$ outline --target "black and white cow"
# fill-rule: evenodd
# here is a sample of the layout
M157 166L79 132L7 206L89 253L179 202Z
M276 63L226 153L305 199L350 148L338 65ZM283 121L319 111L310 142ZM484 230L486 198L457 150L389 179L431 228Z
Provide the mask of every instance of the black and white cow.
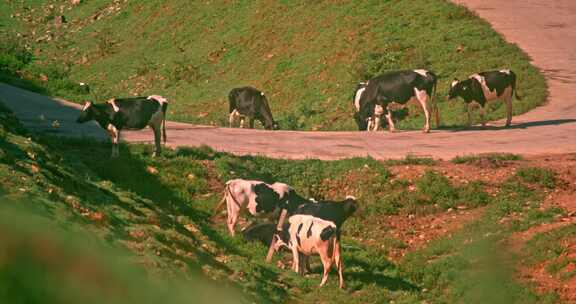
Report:
M353 103L355 111L354 115L354 119L357 120L359 115L360 109L360 103L362 95L366 89L368 82L359 82L356 87L354 93L353 99ZM372 117L369 117L367 123L367 130L369 131L373 129L374 127L374 121Z
M293 188L286 184L277 182L273 184L268 184L261 181L238 179L234 179L226 182L224 197L215 209L216 213L226 201L227 209L227 223L228 229L231 235L235 235L235 226L243 210L247 210L253 216L273 215L282 208L292 212L300 205L309 201L299 196Z
M322 200L317 202L310 201L300 205L294 210L293 214L312 215L319 218L333 222L336 226L338 230L338 238L340 235L340 230L343 224L358 208L358 203L355 197L351 196L347 196L345 200L339 201Z
M232 89L229 94L229 126L232 127L237 119L240 118L240 127L243 128L245 118L249 118L249 127L254 129L254 120L256 119L261 122L265 129L272 130L278 129L278 125L274 120L266 97L264 93L252 87L241 87Z
M461 81L456 79L452 82L448 97L452 99L459 97L465 100L468 116L468 124L471 125L470 105L475 102L482 108L480 113L483 127L485 125L485 105L489 102L495 100L502 100L506 105L507 118L506 121L506 127L510 126L512 119L512 96L515 95L517 99L520 99L516 91L516 74L512 71L508 69L482 72L471 75L468 79Z
M328 278L328 273L334 264L339 274L339 287L344 288L343 268L340 247L340 242L335 223L310 215L296 214L291 216L281 232L277 241L274 246L276 250L283 246L288 247L292 252L293 260L292 269L302 275L307 264L309 256L313 254L319 254L323 266L323 274L320 287L324 286Z
M358 209L357 199L352 196L347 196L345 200L341 201L334 201L324 200L318 201L311 199L307 201L299 196L297 198L293 198L290 203L291 207L289 211L290 215L298 214L314 216L334 223L337 227L338 237L340 237L342 224ZM251 241L259 241L266 245L270 244L273 235L276 229L276 224L270 223L264 223L251 226L243 232L245 239Z
M430 117L432 109L430 107L431 100L436 90L437 77L433 72L421 69L415 70L406 70L389 72L379 76L370 79L365 89L361 94L358 113L355 117L356 122L360 130L378 130L382 114L386 111L386 116L389 126L390 131L394 131L395 127L392 118L390 105L394 103L400 105L404 105L411 101L417 101L421 106L425 115L425 119L424 132L429 132L430 128ZM439 123L438 110L434 107L436 114L436 122Z
M89 121L94 120L103 128L107 130L112 140L112 157L116 157L119 155L118 148L119 137L122 130L138 130L150 126L154 132L155 144L155 149L154 156L159 155L161 151L161 140L163 135L164 143L166 142L166 113L168 105L167 99L161 96L156 95L152 95L147 97L139 97L110 99L105 103L99 104L95 104L89 101L85 103L77 120L77 123L83 123Z

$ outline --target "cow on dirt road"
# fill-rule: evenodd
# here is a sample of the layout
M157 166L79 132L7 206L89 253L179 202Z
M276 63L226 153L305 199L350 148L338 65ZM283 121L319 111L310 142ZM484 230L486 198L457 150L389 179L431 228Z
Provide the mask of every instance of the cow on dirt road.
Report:
M452 82L448 97L450 100L460 96L465 101L468 117L468 125L472 125L470 107L474 102L480 106L480 111L482 126L486 125L485 116L486 112L485 107L488 102L495 100L501 100L505 103L507 116L506 121L506 127L511 126L512 116L512 98L514 94L517 100L521 99L518 95L516 89L516 74L507 68L502 70L482 72L471 75L468 79L460 81L456 79Z
M432 108L432 98L436 92L437 77L433 72L421 69L407 70L389 72L373 78L369 80L364 91L360 94L359 109L355 116L356 122L360 130L377 131L380 125L381 117L386 111L386 116L391 133L396 130L392 119L391 108L392 104L398 104L402 106L411 101L418 102L424 111L425 117L425 124L423 130L426 133L430 131L430 117L433 111L436 115L436 123L439 124L439 114L435 104Z
M244 128L244 120L248 118L250 128L254 128L254 119L259 120L266 130L274 130L278 129L278 125L274 120L266 97L264 93L252 87L248 87L233 88L229 94L229 127L233 127L237 119L240 119L240 127Z
M119 157L118 144L121 130L139 130L149 126L154 131L155 147L154 156L161 154L161 142L162 136L166 143L166 113L168 105L167 99L158 95L152 95L147 97L120 98L110 99L105 103L99 104L95 104L89 101L85 103L77 120L77 123L83 123L89 121L94 120L104 129L109 133L112 141L112 157Z

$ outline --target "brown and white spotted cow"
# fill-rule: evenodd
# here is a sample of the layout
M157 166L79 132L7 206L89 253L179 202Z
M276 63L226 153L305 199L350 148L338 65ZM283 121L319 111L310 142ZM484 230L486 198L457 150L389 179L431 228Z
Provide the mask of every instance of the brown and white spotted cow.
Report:
M308 201L301 197L289 185L277 182L272 184L268 184L261 181L254 180L234 179L226 182L224 197L215 209L216 213L225 202L227 207L227 224L229 232L233 237L235 234L235 227L242 211L247 210L250 215L257 216L262 216L271 215L280 209L285 209L289 211L293 211L301 204Z
M474 103L478 104L481 108L480 113L483 127L485 125L485 113L486 115L485 105L489 102L495 100L501 100L505 103L507 116L506 123L506 127L511 126L512 116L512 97L514 94L519 101L520 99L516 91L516 76L514 72L508 69L496 71L490 71L473 74L468 79L461 81L456 79L452 82L448 97L452 99L460 96L465 101L468 115L468 124L471 125L471 119L470 106Z
M354 116L357 124L360 130L377 131L380 125L381 116L387 111L386 116L391 133L396 130L392 119L391 108L391 104L404 105L411 101L415 101L420 104L424 112L426 120L423 131L428 133L430 129L430 120L431 112L436 112L436 123L439 124L439 115L436 107L431 108L432 98L436 90L437 77L433 72L421 69L407 70L389 72L373 78L369 80L364 90L360 93L360 97L358 111Z
M85 103L77 120L77 123L83 123L89 121L94 120L104 129L108 131L112 141L112 157L116 157L119 155L118 148L119 137L122 130L138 130L150 126L154 132L155 144L155 149L154 156L161 152L161 139L163 134L164 144L166 141L166 113L168 105L167 99L158 95L153 95L146 97L122 98L113 99L101 104L95 104L89 101Z

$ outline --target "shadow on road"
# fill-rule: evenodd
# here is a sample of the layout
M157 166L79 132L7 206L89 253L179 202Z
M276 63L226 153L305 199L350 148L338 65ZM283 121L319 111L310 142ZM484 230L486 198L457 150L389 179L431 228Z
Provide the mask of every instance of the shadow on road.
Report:
M446 130L451 132L472 131L492 131L496 130L517 129L525 129L533 127L537 127L555 125L559 125L571 123L576 123L576 119L559 119L555 120L549 120L535 121L516 124L512 124L510 127L500 126L484 126L456 127L442 127L438 129L442 130Z

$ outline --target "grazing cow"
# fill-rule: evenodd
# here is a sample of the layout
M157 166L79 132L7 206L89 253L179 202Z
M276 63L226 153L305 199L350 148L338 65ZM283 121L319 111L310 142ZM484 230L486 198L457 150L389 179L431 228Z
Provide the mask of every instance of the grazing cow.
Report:
M345 200L341 201L333 201L323 200L316 202L309 202L301 205L294 210L293 214L311 215L332 222L336 225L339 239L340 235L340 231L343 224L358 208L358 204L356 198L352 196L347 196Z
M488 102L499 99L505 102L507 115L506 123L506 127L510 126L512 119L512 96L515 95L518 100L521 100L516 91L516 76L514 72L508 69L483 72L471 75L468 79L461 81L456 79L452 82L448 97L449 99L453 99L457 97L462 97L466 104L468 119L468 124L471 125L470 105L474 102L478 104L481 108L480 114L482 122L482 126L485 126L485 106Z
M359 111L355 117L356 122L360 130L371 130L368 128L371 124L373 130L378 130L382 114L387 111L386 117L388 122L390 131L393 132L395 128L392 117L390 105L394 103L404 105L411 101L418 101L423 109L426 119L423 131L427 133L430 129L430 102L436 90L437 76L433 73L426 70L416 69L418 70L406 70L389 72L371 79L368 83L365 89L361 94ZM433 111L436 112L436 123L439 124L439 115L435 106Z
M235 121L240 117L240 127L244 128L244 120L247 116L249 120L249 127L254 129L254 120L256 119L260 121L266 130L278 129L278 125L274 120L266 97L264 93L252 87L233 88L229 94L229 126L233 127Z
M339 287L344 288L343 270L340 252L340 242L338 236L338 230L335 223L311 215L295 214L288 219L288 222L278 236L274 246L276 250L284 246L288 247L292 251L293 257L293 262L292 269L302 275L309 256L316 253L320 255L321 261L323 265L323 274L320 286L324 286L328 278L329 271L334 263L336 267L339 275Z
M121 130L138 130L150 126L154 132L155 144L155 149L154 156L159 155L161 151L161 139L163 134L164 144L166 141L166 113L168 105L167 99L161 96L155 95L145 97L137 97L131 98L111 99L105 103L99 104L94 104L89 101L85 103L77 120L77 123L83 123L89 121L94 120L103 128L107 130L112 140L112 157L119 156L118 145Z
M354 118L357 121L358 117L360 109L360 101L363 93L366 89L368 82L359 82L356 87L354 92L353 103L355 109ZM370 131L374 128L375 128L374 123L374 121L372 117L367 118L367 130Z
M280 209L285 209L291 212L301 204L307 201L299 196L291 187L286 184L282 183L267 184L261 181L238 179L234 179L227 182L223 199L215 209L215 213L220 209L224 202L226 202L227 210L227 225L231 236L235 235L235 226L242 210L247 209L252 216L271 215L276 211Z

